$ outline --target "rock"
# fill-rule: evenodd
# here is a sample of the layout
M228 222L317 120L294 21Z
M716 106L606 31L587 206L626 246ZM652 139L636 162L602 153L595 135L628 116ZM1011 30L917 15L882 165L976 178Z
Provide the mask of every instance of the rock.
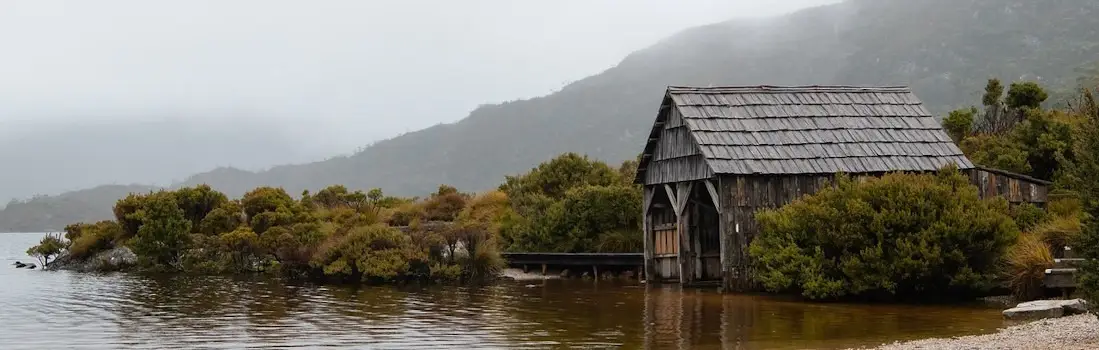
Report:
M1028 319L1055 318L1063 316L1083 313L1087 313L1087 306L1085 301L1081 299L1074 299L1072 300L1042 300L1020 303L1016 307L1003 311L1004 317L1011 320Z
M560 273L560 277L563 278L568 278L570 275L570 271L567 269L563 269Z
M122 246L98 253L88 259L81 261L73 260L69 255L62 255L45 267L51 270L71 270L85 272L93 272L114 271L123 269L137 264L137 257L135 253L127 247Z
M625 279L633 279L635 278L634 271L630 270L626 270L621 273L620 278Z

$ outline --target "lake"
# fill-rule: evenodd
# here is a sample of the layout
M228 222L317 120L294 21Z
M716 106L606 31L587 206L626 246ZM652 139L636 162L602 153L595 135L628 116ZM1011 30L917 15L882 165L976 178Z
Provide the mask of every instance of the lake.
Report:
M986 306L926 306L814 304L761 296L723 295L710 290L681 289L675 286L649 286L628 282L566 280L507 281L483 288L434 287L416 288L327 286L293 283L269 277L153 277L122 273L96 274L17 269L10 265L15 261L34 261L23 252L43 234L9 233L0 237L0 349L70 349L316 348L397 349L485 348L490 349L600 348L705 349L836 349L918 338L990 333L1005 325L998 308Z

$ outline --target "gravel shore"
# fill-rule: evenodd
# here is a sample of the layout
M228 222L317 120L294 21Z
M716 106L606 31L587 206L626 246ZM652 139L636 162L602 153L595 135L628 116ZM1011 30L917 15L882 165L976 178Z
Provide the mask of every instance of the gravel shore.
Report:
M945 339L939 338L926 339L882 345L873 349L884 350L917 349L963 349L967 350L986 349L1082 350L1087 349L1099 349L1099 319L1093 314L1082 314L1060 318L1040 320L1025 324L1005 328L993 334L958 337Z

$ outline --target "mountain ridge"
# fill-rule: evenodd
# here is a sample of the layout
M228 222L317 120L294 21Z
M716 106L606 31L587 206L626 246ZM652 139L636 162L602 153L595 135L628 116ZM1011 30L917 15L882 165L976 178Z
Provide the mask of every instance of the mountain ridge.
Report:
M733 20L687 29L626 56L616 65L544 96L481 106L460 121L433 126L377 142L354 154L310 163L277 166L258 172L221 168L191 176L173 186L187 186L205 183L234 197L261 184L285 187L291 194L339 183L353 189L380 188L393 195L423 195L445 183L469 191L493 188L507 175L523 172L561 153L575 152L613 163L637 157L666 86L749 85L903 85L912 89L936 115L978 103L981 89L988 78L999 77L1006 81L1035 80L1048 87L1068 88L1077 80L1075 69L1094 63L1099 54L1099 1L1073 0L1039 4L1020 0L930 0L915 2L896 0L850 0L837 4L815 7L768 19Z

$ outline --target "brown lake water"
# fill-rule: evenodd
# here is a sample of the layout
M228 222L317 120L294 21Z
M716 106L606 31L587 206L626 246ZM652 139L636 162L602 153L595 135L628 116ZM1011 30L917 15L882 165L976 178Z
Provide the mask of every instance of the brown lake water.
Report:
M957 306L925 306L814 304L760 296L724 295L708 290L682 290L675 286L645 286L638 283L576 280L508 281L481 288L438 287L416 288L327 286L294 283L258 276L246 278L210 277L152 277L121 273L95 274L16 269L10 265L16 260L31 261L23 252L40 238L42 234L0 234L0 349L191 349L206 348L513 349L605 348L616 349L835 349L920 338L989 333L1005 325L997 308L979 305Z

